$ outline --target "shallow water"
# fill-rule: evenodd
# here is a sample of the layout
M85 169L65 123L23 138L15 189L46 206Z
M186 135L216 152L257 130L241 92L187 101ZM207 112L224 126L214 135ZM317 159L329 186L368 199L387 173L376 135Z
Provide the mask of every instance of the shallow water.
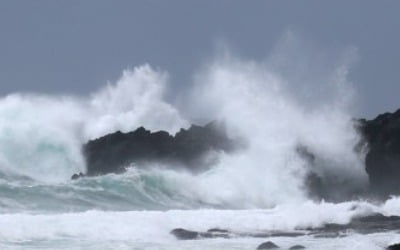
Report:
M303 245L310 249L382 249L390 243L400 239L398 232L375 233L366 235L349 232L338 237L317 237L310 235L295 237L271 237L265 238L243 237L235 237L228 239L220 239L178 240L169 233L172 228L182 227L193 230L206 230L213 227L226 228L232 231L241 232L261 232L275 228L288 228L293 225L277 225L277 219L273 219L277 214L267 210L244 210L234 211L212 210L176 210L162 212L158 211L112 212L88 211L89 212L45 215L39 214L4 214L0 216L1 231L0 238L0 249L254 249L263 242L272 241L283 249L287 249L291 246L299 244ZM270 222L275 220L275 224Z

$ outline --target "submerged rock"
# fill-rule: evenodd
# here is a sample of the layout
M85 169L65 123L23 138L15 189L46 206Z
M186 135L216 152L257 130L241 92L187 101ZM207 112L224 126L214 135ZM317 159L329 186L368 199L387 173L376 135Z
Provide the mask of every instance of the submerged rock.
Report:
M307 248L301 245L295 245L291 247L290 246L289 250L293 250L303 249Z
M170 233L180 240L189 240L205 238L229 238L229 233L227 230L215 229L211 229L206 232L202 232L192 231L180 228L176 228L178 229L173 229Z
M182 129L174 136L164 131L152 132L141 127L132 132L126 133L118 132L90 141L83 146L83 152L86 160L87 170L87 176L91 176L102 175L110 173L120 173L125 171L125 168L131 164L142 166L150 162L157 162L170 163L176 166L183 166L195 172L208 167L211 163L212 159L205 157L211 152L217 152L221 151L228 152L232 151L235 147L234 140L230 139L226 133L223 127L215 122L202 126L193 125L188 129Z
M385 216L378 213L365 216L355 217L347 224L333 224L335 223L326 224L322 227L318 228L311 228L307 229L310 235L316 238L337 238L346 237L349 232L354 232L362 234L367 234L397 230L400 228L400 216Z
M184 240L191 240L199 238L200 234L199 232L193 231L188 230L180 228L176 228L178 229L173 229L170 233L176 237L177 239Z
M268 242L265 242L261 244L257 247L257 250L272 249L277 249L280 247L278 246L272 242L270 241L266 241Z
M213 228L206 231L209 233L221 233L228 234L229 232L229 231L225 229Z

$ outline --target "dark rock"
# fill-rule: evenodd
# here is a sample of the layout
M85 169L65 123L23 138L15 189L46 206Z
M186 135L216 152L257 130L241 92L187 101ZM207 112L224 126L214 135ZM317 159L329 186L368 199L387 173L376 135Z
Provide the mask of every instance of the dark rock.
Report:
M193 231L186 230L186 229L179 228L177 229L173 229L170 233L174 235L177 239L184 240L191 240L196 239L200 237L200 233Z
M293 250L303 249L307 248L301 245L295 245L291 247L288 249Z
M152 132L141 127L134 131L127 133L123 133L119 131L91 141L84 145L83 152L86 159L87 171L87 176L93 176L111 173L120 173L125 171L125 168L131 164L142 166L150 162L159 162L170 163L176 166L183 166L195 172L202 170L210 165L205 156L211 152L220 151L229 152L233 150L235 146L234 141L228 137L222 126L214 122L203 126L192 125L188 130L182 129L174 136L171 135L164 131Z
M383 216L385 215L378 213L376 213L374 214L362 217L357 217L352 220L352 223L358 222L359 223L380 223L395 222L399 222L400 224L400 216Z
M373 214L367 216L357 217L353 218L350 223L346 224L335 224L333 223L327 224L320 228L308 228L309 234L316 238L335 238L346 237L349 232L356 232L360 234L369 234L374 233L392 231L400 229L400 216L385 216L381 214Z
M303 232L294 232L276 231L268 231L270 232L256 233L249 233L243 234L242 232L242 236L260 238L279 237L298 237L303 236L306 234Z
M224 229L214 228L207 230L207 232L212 233L229 233L229 231Z
M389 250L400 250L400 243L396 243L398 244L393 244L388 246L386 249Z
M174 235L177 239L184 240L200 239L205 238L230 238L230 232L226 230L215 229L211 229L206 232L202 232L192 231L180 228L176 228L178 229L173 229L170 233Z
M303 236L306 234L303 232L271 232L269 237L298 237Z
M338 232L316 232L318 233L313 232L313 233L310 234L313 235L314 238L324 238L328 239L337 238L342 238L347 236L344 234L342 234Z
M79 174L76 174L72 175L71 180L76 180L80 178L85 177L85 173L84 175L81 171Z
M372 120L367 120L363 119L359 120L359 129L364 138L368 148L368 152L365 160L366 168L369 178L372 191L385 196L393 194L400 194L400 188L399 182L400 178L400 110L393 113L386 113L378 116Z
M277 245L270 241L266 241L268 242L265 242L261 244L257 247L257 250L270 249L278 249L279 247Z

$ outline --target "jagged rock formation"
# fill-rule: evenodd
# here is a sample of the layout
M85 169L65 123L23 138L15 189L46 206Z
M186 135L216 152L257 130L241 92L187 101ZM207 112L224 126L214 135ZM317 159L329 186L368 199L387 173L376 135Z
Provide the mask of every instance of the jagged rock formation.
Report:
M393 113L388 113L382 114L371 120L360 119L360 130L368 146L368 152L365 160L366 170L368 174L372 191L381 195L400 194L400 110Z
M220 151L231 152L238 146L238 142L229 138L224 130L214 122L203 126L192 125L188 130L183 129L173 136L164 131L152 132L141 127L132 132L126 133L118 132L90 141L84 145L83 150L86 159L87 167L86 176L91 176L122 172L132 163L138 166L146 166L146 163L153 162L171 163L175 167L184 167L194 172L200 171L211 166L213 158L203 157L212 152ZM400 194L400 109L394 113L385 113L372 120L359 119L355 121L364 141L360 145L367 145L368 150L366 156L365 167L370 179L370 192L385 196L392 194ZM307 180L307 186L318 197L326 197L326 191L320 180L311 174ZM312 164L315 156L300 145L297 152ZM84 174L74 174L73 179L81 178Z
M164 131L152 132L141 127L132 132L127 133L123 133L119 131L91 141L84 145L83 150L87 165L87 176L93 176L111 173L118 173L123 172L128 165L134 163L139 166L144 165L150 162L157 162L170 163L176 166L183 166L195 172L208 167L210 158L204 157L211 152L220 151L230 152L234 149L235 145L234 141L228 137L224 129L218 123L213 122L203 126L192 125L188 130L182 129L174 136ZM80 174L74 177L81 177Z

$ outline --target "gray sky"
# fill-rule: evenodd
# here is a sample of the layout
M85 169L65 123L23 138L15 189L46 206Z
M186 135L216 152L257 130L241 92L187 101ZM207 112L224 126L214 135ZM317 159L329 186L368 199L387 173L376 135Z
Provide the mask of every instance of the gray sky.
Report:
M97 89L108 81L116 80L123 69L148 62L152 65L169 71L177 88L187 83L194 70L208 57L212 54L217 40L224 39L242 56L257 59L264 58L287 29L294 30L323 47L345 48L352 45L358 48L359 59L350 72L350 78L355 84L361 98L360 115L369 117L381 112L394 110L400 107L400 70L398 61L400 57L400 1L395 0L375 1L360 0L324 1L255 1L213 0L205 1L185 0L179 1L145 0L141 1L103 0L68 1L50 0L2 0L0 4L0 95L23 91L47 93L70 93L85 94Z

